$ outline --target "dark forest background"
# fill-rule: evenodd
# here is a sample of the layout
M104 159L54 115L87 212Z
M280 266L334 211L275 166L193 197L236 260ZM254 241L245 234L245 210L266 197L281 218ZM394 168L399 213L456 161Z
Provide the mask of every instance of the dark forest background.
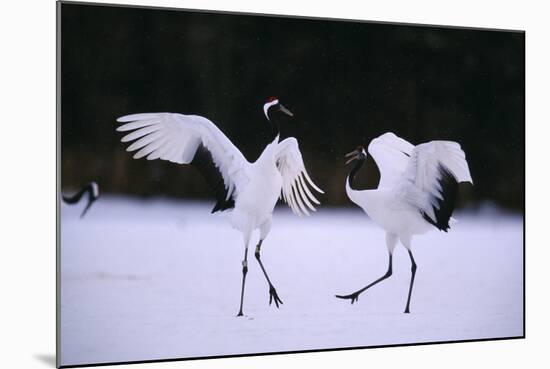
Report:
M217 124L251 162L257 158L270 138L270 128L261 110L266 98L274 95L296 115L282 127L283 136L298 137L306 166L312 177L326 192L321 202L331 205L351 205L345 196L344 179L349 169L344 164L344 154L385 132L391 131L415 144L437 139L458 140L466 153L475 185L463 187L462 202L474 206L490 201L509 209L522 211L524 191L524 116L525 34L514 32L259 16L74 4L63 4L61 19L61 181L63 191L71 191L91 180L98 181L103 192L141 196L168 196L190 198L209 198L209 192L203 179L194 168L161 161L133 160L120 141L122 135L115 131L117 117L130 113L167 111L203 115ZM371 158L360 179L364 188L375 188L379 175Z

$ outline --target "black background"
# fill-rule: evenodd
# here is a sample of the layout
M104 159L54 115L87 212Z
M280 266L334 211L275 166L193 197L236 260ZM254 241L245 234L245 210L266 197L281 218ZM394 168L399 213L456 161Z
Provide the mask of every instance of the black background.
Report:
M351 205L345 194L344 180L349 168L344 165L343 154L389 130L415 144L436 139L458 140L466 153L475 185L462 187L461 201L475 207L489 200L503 207L519 211L523 209L524 183L524 118L525 34L520 32L453 29L449 28L210 13L73 4L63 4L61 19L61 148L62 190L69 191L91 180L97 180L103 192L144 196L170 196L190 198L208 198L209 193L204 181L194 168L161 161L133 160L119 141L122 135L115 131L117 117L131 113L167 111L203 115L217 124L250 161L254 161L269 141L271 131L261 109L266 98L274 95L296 115L282 126L282 136L297 136L309 174L326 192L321 201L330 205ZM379 175L371 158L359 178L366 189L376 187Z

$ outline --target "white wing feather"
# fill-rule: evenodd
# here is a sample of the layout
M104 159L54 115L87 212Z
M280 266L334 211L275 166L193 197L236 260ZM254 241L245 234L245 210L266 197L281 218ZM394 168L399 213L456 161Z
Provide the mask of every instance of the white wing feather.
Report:
M319 187L315 185L307 173L296 138L291 137L284 140L278 144L275 155L278 168L281 174L283 183L282 184L281 196L295 214L300 216L310 214L308 208L312 211L316 210L312 202L318 205L321 203L315 197L309 189L308 184L315 190L320 193L324 193Z
M458 143L450 141L431 141L414 147L411 157L408 163L398 188L401 194L407 202L421 210L435 220L434 207L439 209L438 199L442 199L439 181L441 176L440 165L442 165L453 174L458 183L463 182L468 182L473 183L464 152Z
M390 188L396 185L401 178L406 168L413 150L414 145L390 132L388 132L372 140L368 147L368 151L375 161L380 172L380 180L378 188Z
M134 141L126 150L131 152L137 150L133 157L137 159L145 157L149 160L159 159L181 164L187 164L192 161L198 148L201 144L209 151L216 166L222 174L228 198L233 191L243 187L248 181L245 168L250 164L241 153L216 125L206 118L201 116L170 113L143 113L129 115L118 118L116 122L125 123L117 128L119 132L130 132L122 138L122 142Z

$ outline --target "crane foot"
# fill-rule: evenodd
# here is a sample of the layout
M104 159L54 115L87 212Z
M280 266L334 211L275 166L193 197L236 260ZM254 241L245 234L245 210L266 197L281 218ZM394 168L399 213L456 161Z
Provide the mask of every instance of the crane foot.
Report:
M348 295L335 295L335 297L342 299L349 299L351 300L351 304L353 304L357 301L358 301L359 294L360 293L356 292Z
M277 293L275 287L274 289L273 285L270 285L269 293L270 295L269 305L271 305L272 302L275 302L276 307L279 308L279 304L283 304L282 300L279 297Z

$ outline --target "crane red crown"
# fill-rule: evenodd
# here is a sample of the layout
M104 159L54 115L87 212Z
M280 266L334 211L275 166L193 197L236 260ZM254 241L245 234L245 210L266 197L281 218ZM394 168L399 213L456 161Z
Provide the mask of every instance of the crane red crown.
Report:
M273 101L278 100L278 98L274 96L272 96L268 98L266 102L267 103L269 103Z

